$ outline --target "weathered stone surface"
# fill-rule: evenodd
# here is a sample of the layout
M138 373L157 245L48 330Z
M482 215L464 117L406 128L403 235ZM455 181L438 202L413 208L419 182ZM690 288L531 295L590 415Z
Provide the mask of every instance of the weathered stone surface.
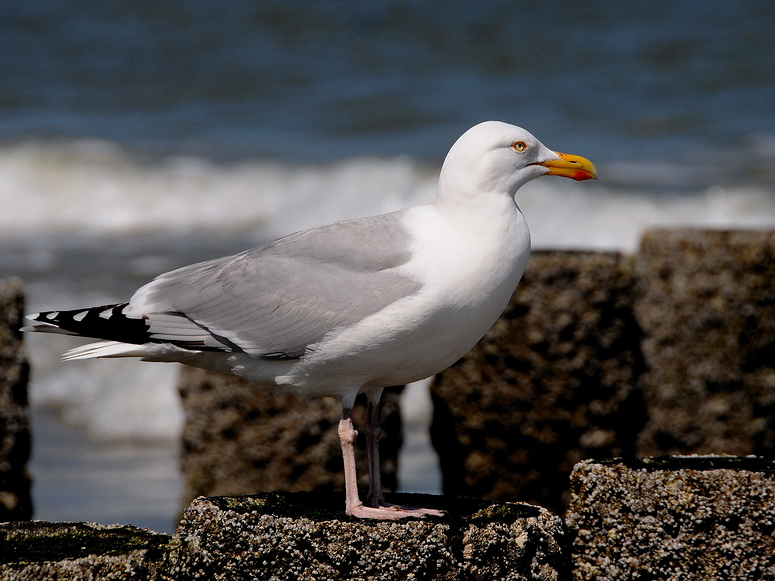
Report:
M176 558L175 569L179 579L262 579L303 581L336 580L435 580L480 579L517 580L560 580L569 577L564 551L564 529L559 518L538 507L521 504L485 502L471 499L455 499L422 495L390 495L393 501L434 506L449 511L446 517L394 522L362 520L346 517L341 508L342 494L319 493L267 494L252 497L197 499L185 512L177 533L185 545Z
M167 581L209 580L405 580L472 580L481 579L561 581L570 578L565 530L560 519L543 509L529 505L421 495L392 495L392 500L432 505L449 511L445 517L393 522L358 520L344 515L342 493L268 493L250 497L220 497L196 499L186 511L175 536L163 535L129 526L107 526L88 523L0 523L0 581L137 579Z
M344 489L343 467L337 429L341 413L340 403L332 398L306 400L290 395L275 396L268 390L257 388L238 378L185 367L182 372L179 387L185 412L181 465L184 478L183 507L199 495L238 495L269 491L327 491ZM383 487L388 491L396 489L398 455L402 442L402 428L400 410L400 388L388 388L383 394L381 409L382 437L380 443ZM359 482L364 488L368 483L365 443L360 433L356 453ZM359 403L353 412L356 428L364 423L365 406Z
M91 523L53 523L36 521L20 523L0 523L0 581L44 581L54 579L61 581L77 581L140 579L147 580L166 579L164 572L171 550L177 545L172 537L129 526L108 526Z
M24 310L24 297L20 280L16 279L0 280L0 521L8 521L30 519L32 512L32 503L30 495L30 478L25 466L30 454L31 444L29 422L27 386L29 373L29 367L24 354L21 334L19 330L22 325Z
M432 430L433 442L439 454L445 493L531 502L562 511L567 500L568 477L575 462L588 457L604 457L633 454L636 435L645 420L642 402L635 387L642 365L639 353L640 334L632 313L634 281L630 271L630 260L615 253L579 252L536 252L504 314L473 350L451 368L438 375L432 389L435 408Z
M648 371L643 379L644 396L649 410L649 422L639 437L638 452L640 456L682 453L709 453L774 455L775 451L775 283L775 232L678 230L652 230L645 234L636 262L640 291L636 308L637 318L644 333L642 348Z
M775 462L754 457L700 457L648 458L629 461L585 461L577 465L572 474L572 494L566 521L572 541L574 580L617 581L624 579L659 580L743 580L775 579Z

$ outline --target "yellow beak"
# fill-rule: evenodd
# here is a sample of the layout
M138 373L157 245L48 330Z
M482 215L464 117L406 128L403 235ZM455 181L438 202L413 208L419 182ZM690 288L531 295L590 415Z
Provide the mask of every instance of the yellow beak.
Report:
M547 175L553 175L570 178L579 181L590 179L597 179L597 171L594 165L586 158L579 156L556 152L560 159L537 163L536 165L540 165L549 168Z

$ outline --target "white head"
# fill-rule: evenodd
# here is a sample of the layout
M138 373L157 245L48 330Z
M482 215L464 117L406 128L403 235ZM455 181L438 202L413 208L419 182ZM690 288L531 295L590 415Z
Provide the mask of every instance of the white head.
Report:
M487 121L474 126L463 134L451 148L443 164L440 179L440 192L451 191L471 195L484 192L503 193L513 196L520 187L530 180L545 175L557 175L578 180L597 179L597 174L593 164L587 159L550 150L527 131L517 126L495 121Z

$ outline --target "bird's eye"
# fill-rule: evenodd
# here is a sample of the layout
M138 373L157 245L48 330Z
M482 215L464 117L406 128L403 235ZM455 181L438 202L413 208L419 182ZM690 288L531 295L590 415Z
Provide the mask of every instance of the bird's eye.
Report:
M511 148L515 151L520 153L525 151L528 147L526 143L523 141L515 141L515 142L511 144Z

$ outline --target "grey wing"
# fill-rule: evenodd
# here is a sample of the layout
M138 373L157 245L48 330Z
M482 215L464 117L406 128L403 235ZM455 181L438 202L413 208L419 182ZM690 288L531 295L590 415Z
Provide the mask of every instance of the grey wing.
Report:
M334 329L350 325L419 290L421 284L394 270L410 259L410 236L401 224L399 212L387 215L338 223L294 234L235 256L197 264L162 275L135 293L127 310L146 319L152 339L159 341L168 341L188 348L239 351L258 357L296 358Z

